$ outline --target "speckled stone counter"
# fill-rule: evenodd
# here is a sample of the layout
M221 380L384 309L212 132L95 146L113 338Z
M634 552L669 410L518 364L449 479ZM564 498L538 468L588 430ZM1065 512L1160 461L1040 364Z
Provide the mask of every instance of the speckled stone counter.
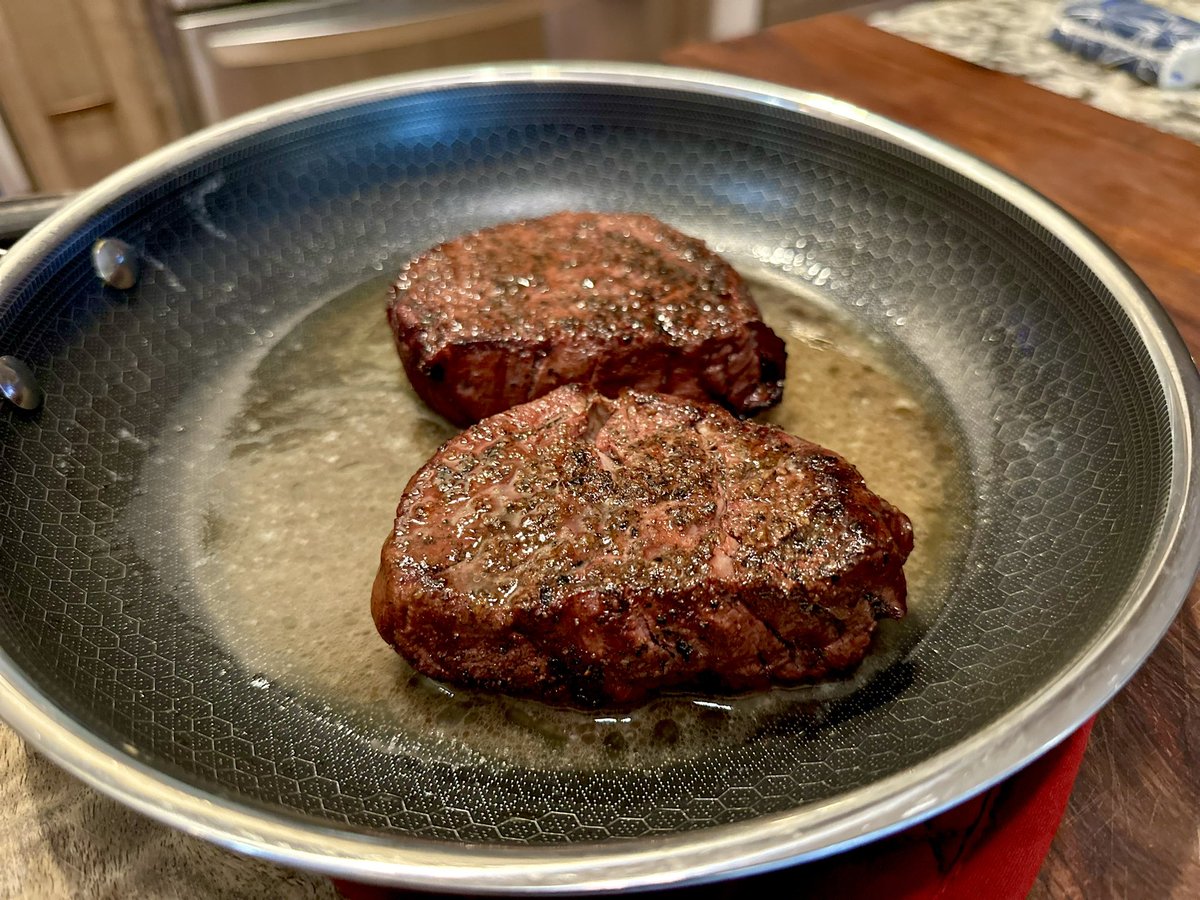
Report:
M1047 40L1060 4L1054 0L933 0L871 15L870 24L913 41L989 68L1013 74L1054 92L1080 100L1100 109L1200 143L1200 88L1181 91L1164 91L1142 83L1124 71L1108 70L1070 54ZM1200 0L1157 0L1157 5L1200 21Z

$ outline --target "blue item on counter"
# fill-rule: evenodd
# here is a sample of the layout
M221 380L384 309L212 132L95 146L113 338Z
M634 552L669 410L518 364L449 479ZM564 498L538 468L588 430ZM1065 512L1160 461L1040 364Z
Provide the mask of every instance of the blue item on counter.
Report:
M1096 2L1069 2L1060 12L1057 24L1050 37L1055 43L1089 60L1128 71L1142 80L1163 88L1183 89L1200 86L1200 23L1138 0L1100 0Z

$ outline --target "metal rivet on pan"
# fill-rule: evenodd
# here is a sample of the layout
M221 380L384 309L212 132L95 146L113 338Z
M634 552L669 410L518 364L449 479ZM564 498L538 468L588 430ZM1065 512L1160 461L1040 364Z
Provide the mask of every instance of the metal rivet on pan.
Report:
M92 259L94 268L99 277L108 285L121 290L129 289L136 283L139 273L139 262L135 252L131 246L122 240L113 238L102 238L95 243L92 250Z
M39 407L43 400L43 393L32 372L24 362L14 356L0 356L0 392L15 405L26 410L33 410Z

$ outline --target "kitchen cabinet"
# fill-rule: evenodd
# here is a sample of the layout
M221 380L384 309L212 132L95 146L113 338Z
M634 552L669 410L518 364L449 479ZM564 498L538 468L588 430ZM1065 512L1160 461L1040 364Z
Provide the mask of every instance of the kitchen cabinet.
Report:
M147 153L181 133L178 117L165 89L165 76L139 0L4 0L0 5L0 106L12 140L36 190L63 191L86 186L119 167Z

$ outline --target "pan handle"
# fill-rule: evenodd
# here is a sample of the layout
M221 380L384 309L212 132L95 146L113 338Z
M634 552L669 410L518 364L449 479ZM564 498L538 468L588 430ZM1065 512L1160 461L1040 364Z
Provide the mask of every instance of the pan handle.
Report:
M68 194L41 194L7 198L0 198L0 248L7 248L27 232L66 203L74 195Z

